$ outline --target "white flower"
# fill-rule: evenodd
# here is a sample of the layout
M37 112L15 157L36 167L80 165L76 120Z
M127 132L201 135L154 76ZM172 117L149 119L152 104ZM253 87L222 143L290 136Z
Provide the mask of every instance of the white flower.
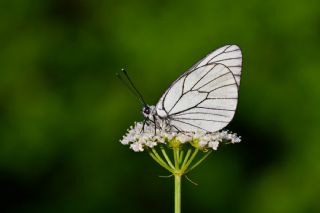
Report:
M181 143L185 143L191 140L192 140L192 136L191 138L189 135L181 133L179 133L176 137L176 139L180 141Z
M144 129L143 128L143 122L136 122L127 130L127 134L119 141L124 145L129 145L132 150L136 152L141 152L148 148L152 148L160 144L165 144L173 139L175 139L183 145L184 144L189 143L200 148L216 150L220 144L225 142L230 143L239 143L242 139L235 134L225 130L219 132L209 133L204 131L190 132L174 132L169 130L165 128L161 129L156 129L156 133L153 125L145 124ZM198 141L197 145L193 144L192 141Z
M140 152L144 151L142 144L138 142L137 142L130 144L130 148L136 152Z
M215 141L212 141L208 143L208 147L214 149L212 150L217 150L218 146L219 146L219 142Z
M199 146L202 147L204 147L208 145L208 142L205 140L201 139L199 142Z

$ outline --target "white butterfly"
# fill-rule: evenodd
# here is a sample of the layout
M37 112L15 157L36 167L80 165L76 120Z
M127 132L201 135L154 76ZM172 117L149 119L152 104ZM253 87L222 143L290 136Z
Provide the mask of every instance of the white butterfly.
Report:
M213 132L218 131L225 127L233 118L237 106L242 64L242 54L240 48L235 45L227 45L214 51L201 60L177 79L171 85L163 95L155 106L144 105L142 112L145 120L154 123L155 126L169 126L172 131L193 132L200 130L208 132Z

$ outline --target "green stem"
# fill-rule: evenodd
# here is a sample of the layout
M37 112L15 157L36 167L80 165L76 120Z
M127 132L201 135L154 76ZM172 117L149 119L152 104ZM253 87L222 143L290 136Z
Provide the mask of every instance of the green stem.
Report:
M183 150L180 150L180 147L173 147L174 165L172 162L166 152L164 147L160 147L162 154L165 159L165 160L159 155L155 148L149 149L149 155L160 165L164 168L166 169L174 175L174 202L175 204L174 213L181 213L181 177L195 168L200 164L210 155L211 151L208 152L189 168L189 167L195 158L199 151L199 149L195 147L193 153L191 148L187 151L185 155L183 154Z
M182 173L184 173L188 168L191 163L196 156L199 150L199 149L196 148L192 155L185 165L183 165L185 166L181 168Z
M185 168L184 167L187 162L187 160L188 160L192 150L190 148L187 152L187 154L186 154L182 164L181 167L181 168Z
M176 170L179 170L179 148L173 148L174 160Z
M210 155L212 151L211 150L209 151L198 161L190 167L191 168L187 170L186 173L188 173L189 172L195 168L201 163Z
M163 155L165 159L171 168L174 170L175 168L167 154L164 148L164 147L161 146L160 148Z
M158 153L155 148L152 148L152 151L153 153L158 159L160 161L164 164L167 165L163 159L162 159Z
M175 197L175 209L174 213L181 213L181 177L182 176L178 175L173 176L175 177L174 181L175 185L175 193L174 191Z
M182 162L182 161L184 154L184 150L181 150L179 157L179 166Z
M179 169L179 166L180 162L179 164L180 160L180 148L178 148L176 149L177 163L177 169Z
M174 171L161 159L160 159L154 155L150 150L149 152L148 152L151 157L161 166L168 170L169 172L173 173Z

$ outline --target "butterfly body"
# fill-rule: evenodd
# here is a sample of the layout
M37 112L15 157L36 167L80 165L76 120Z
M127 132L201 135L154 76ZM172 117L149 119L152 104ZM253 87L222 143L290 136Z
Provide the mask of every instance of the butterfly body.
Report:
M149 121L153 123L156 126L154 127L165 128L169 126L170 126L170 119L167 117L162 117L157 114L157 111L155 106L145 105L142 110L142 114L145 120L145 121Z

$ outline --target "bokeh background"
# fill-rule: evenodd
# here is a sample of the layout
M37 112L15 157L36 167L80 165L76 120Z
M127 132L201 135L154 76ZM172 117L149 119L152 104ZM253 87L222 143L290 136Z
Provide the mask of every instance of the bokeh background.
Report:
M286 213L307 213L320 212L320 52L320 3L316 0L272 0L268 1L248 0L236 1L228 0L170 1L140 0L136 1L58 0L16 0L0 2L0 194L0 212L49 212L82 212L86 213L119 212L173 212L173 179L165 179L157 177L167 173L157 166L146 153L135 153L118 142L132 122L142 119L140 112L141 106L114 75L122 68L126 68L149 103L154 104L172 81L209 52L226 44L238 44L242 48L244 61L239 105L235 118L227 128L242 136L243 142L236 145L225 146L213 154L209 160L190 175L191 179L200 185L195 186L184 180L182 200L183 212Z

